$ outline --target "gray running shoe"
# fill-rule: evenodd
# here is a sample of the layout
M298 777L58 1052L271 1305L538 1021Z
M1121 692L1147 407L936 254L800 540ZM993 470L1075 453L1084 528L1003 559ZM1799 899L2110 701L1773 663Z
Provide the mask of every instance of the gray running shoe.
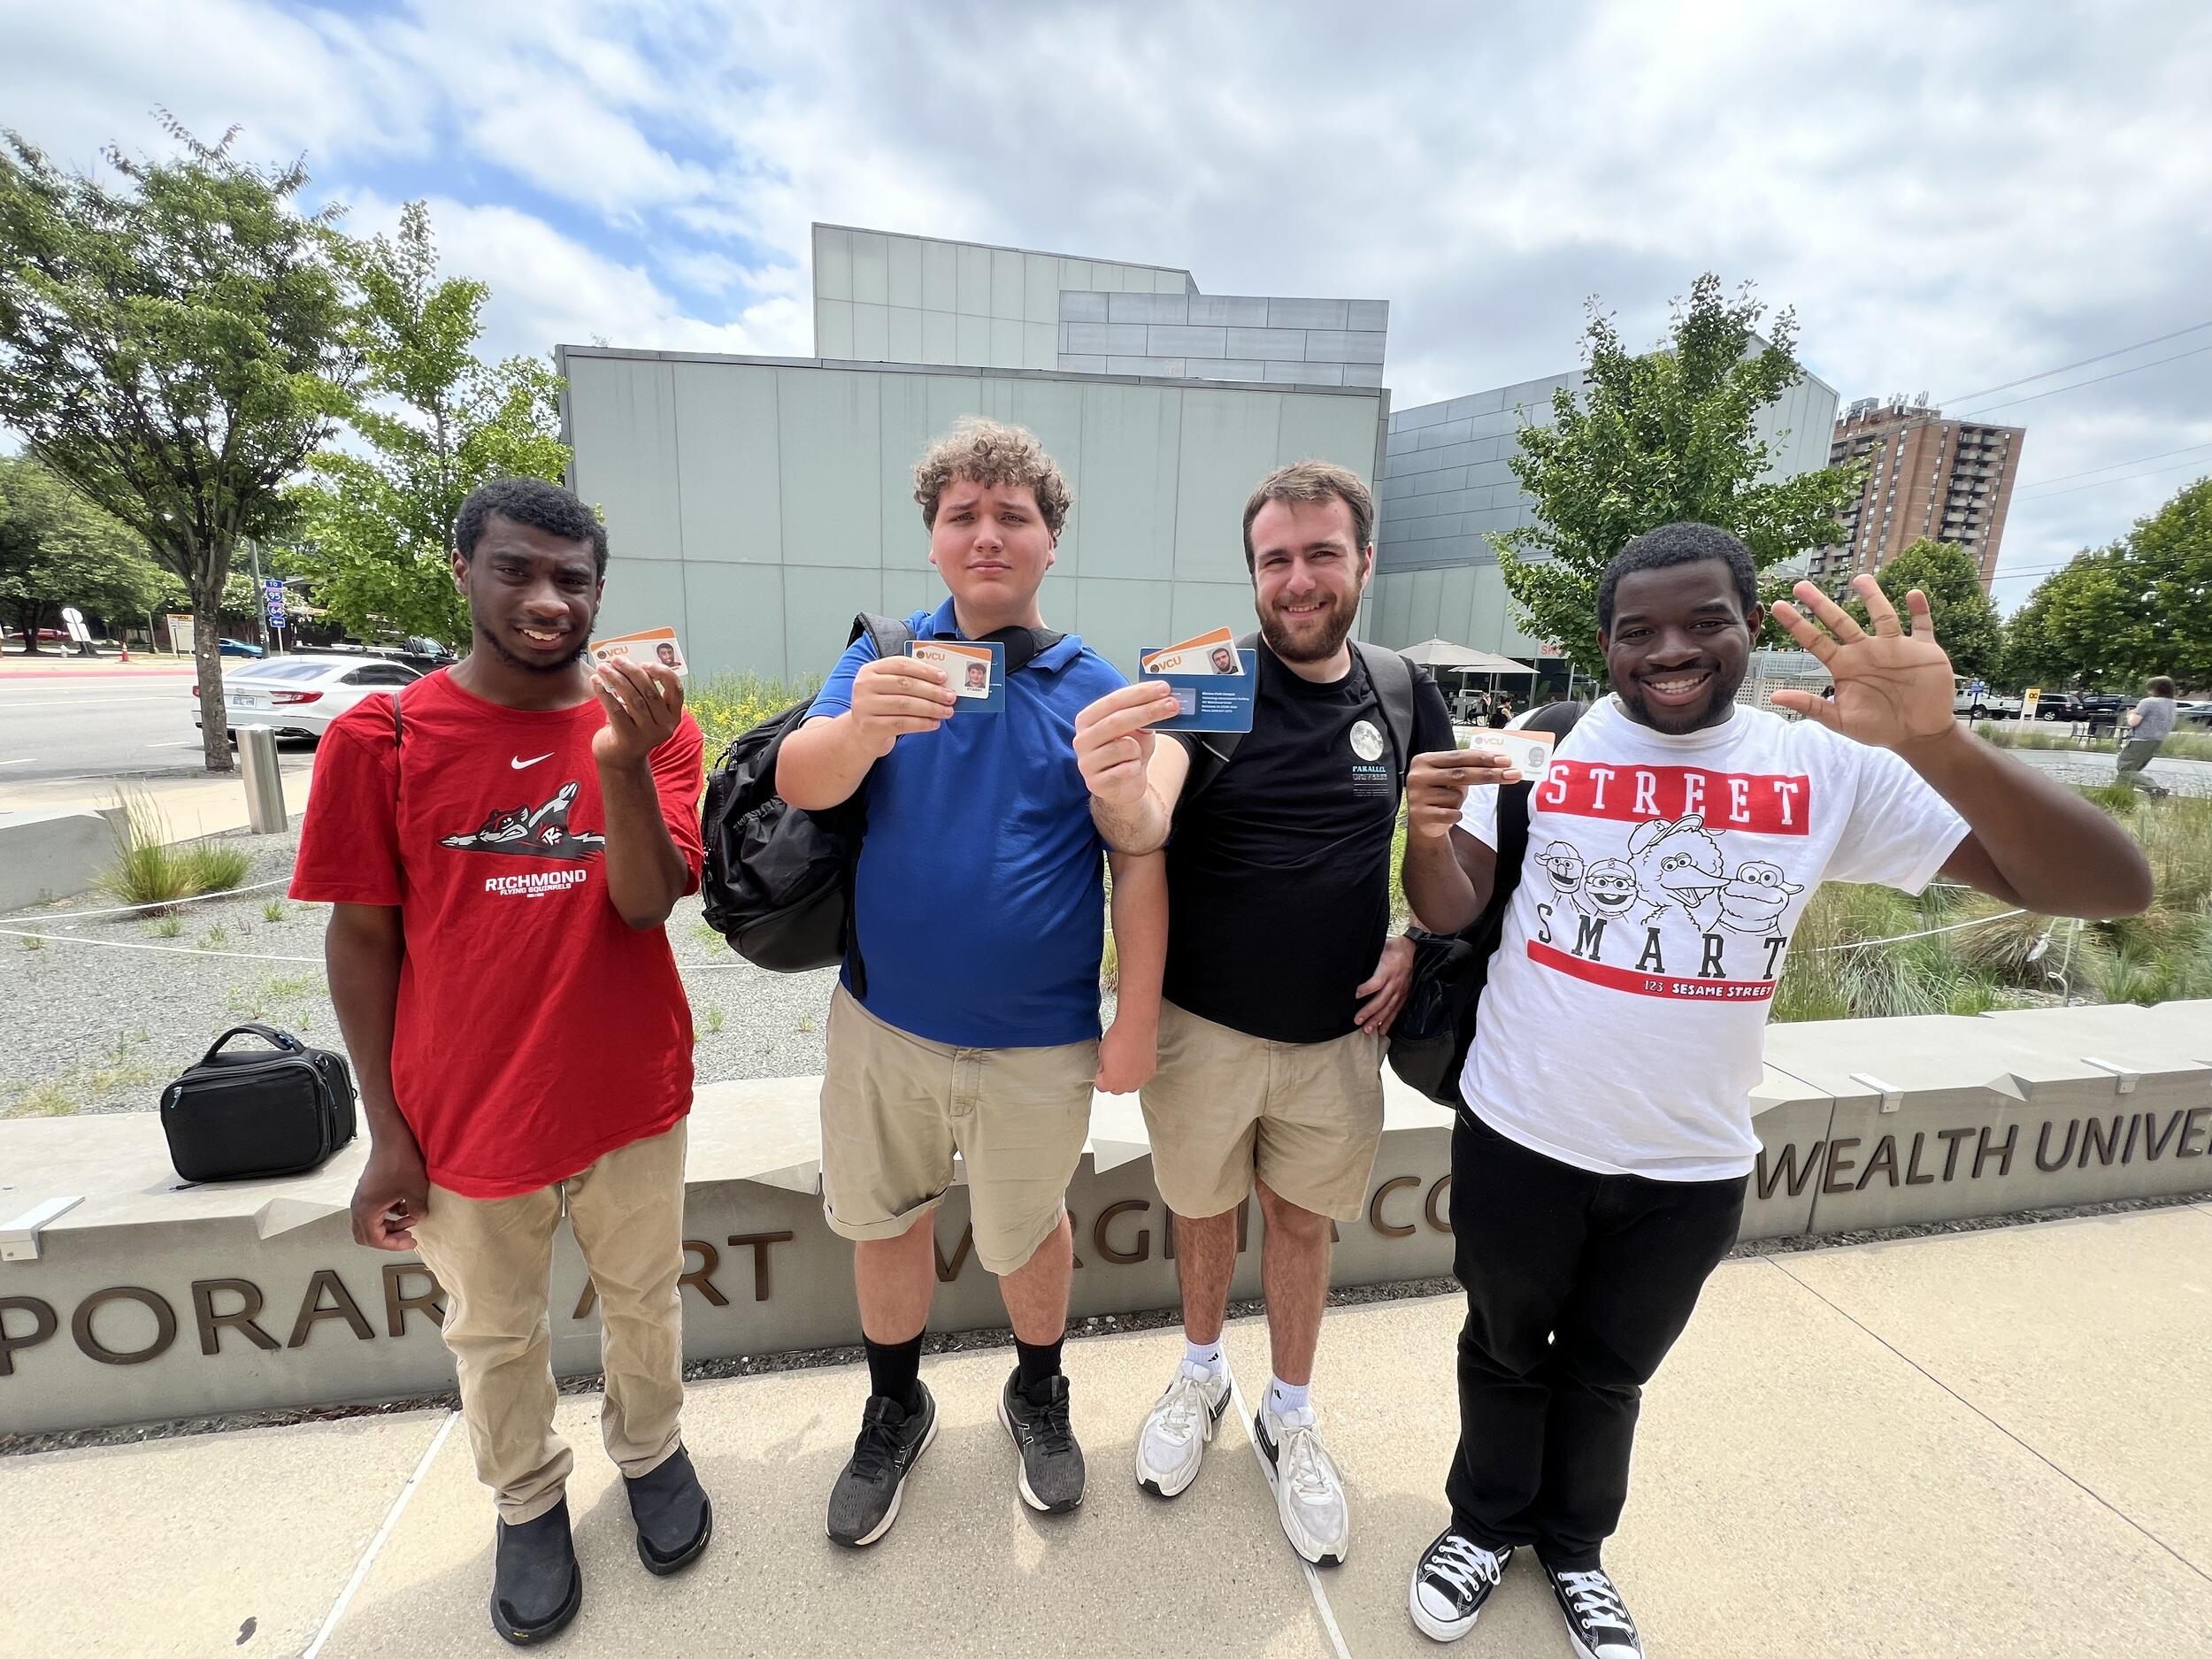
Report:
M826 1532L833 1541L855 1548L872 1544L889 1530L900 1509L904 1483L914 1463L933 1440L938 1425L937 1409L926 1385L917 1382L920 1407L910 1414L887 1397L872 1396L866 1403L853 1454L833 1487L828 1507Z
M1071 1432L1069 1410L1069 1385L1064 1375L1054 1375L1026 1394L1019 1388L1018 1370L1010 1377L1002 1392L998 1414L1020 1455L1018 1484L1022 1498L1033 1509L1048 1513L1062 1513L1075 1509L1083 1500L1086 1475L1084 1456Z

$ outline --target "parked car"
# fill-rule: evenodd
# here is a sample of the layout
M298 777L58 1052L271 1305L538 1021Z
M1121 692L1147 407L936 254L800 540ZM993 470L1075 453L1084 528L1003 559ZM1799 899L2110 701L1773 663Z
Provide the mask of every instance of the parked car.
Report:
M2046 689L2040 693L2035 718L2039 720L2069 722L2080 718L2078 695L2072 692Z
M297 656L250 664L226 674L224 685L228 726L233 734L239 726L261 723L275 727L280 735L319 738L336 718L364 698L395 690L422 677L417 670L397 662L333 656ZM192 689L195 726L203 726L196 684Z
M2177 705L2177 726L2200 729L2212 730L2212 703L2200 702Z
M264 648L257 644L228 637L219 638L219 656L249 658L262 658L265 655Z

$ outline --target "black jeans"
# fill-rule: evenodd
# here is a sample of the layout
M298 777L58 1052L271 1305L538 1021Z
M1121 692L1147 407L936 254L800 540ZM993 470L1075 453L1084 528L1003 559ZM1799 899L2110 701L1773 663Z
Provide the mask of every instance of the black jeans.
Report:
M1744 1209L1746 1181L1673 1182L1591 1173L1532 1152L1461 1112L1453 1135L1450 1213L1455 1240L1455 1272L1468 1294L1469 1313L1457 1345L1461 1434L1446 1486L1456 1529L1488 1548L1532 1546L1547 1566L1572 1571L1597 1567L1603 1541L1617 1529L1624 1500L1641 1389L1687 1324L1705 1279L1735 1241Z

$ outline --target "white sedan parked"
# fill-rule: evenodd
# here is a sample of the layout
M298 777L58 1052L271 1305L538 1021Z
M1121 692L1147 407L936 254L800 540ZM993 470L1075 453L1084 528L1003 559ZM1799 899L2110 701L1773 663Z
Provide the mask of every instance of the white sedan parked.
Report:
M225 677L225 698L230 730L250 725L268 725L283 735L319 738L335 718L365 697L387 695L423 677L418 671L401 663L355 657L300 655L252 661L230 671ZM201 726L197 685L193 686L195 726Z

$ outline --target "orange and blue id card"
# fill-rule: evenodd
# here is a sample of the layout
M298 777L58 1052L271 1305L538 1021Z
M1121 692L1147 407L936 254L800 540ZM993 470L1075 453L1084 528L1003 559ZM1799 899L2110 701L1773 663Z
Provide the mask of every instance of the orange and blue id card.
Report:
M1256 651L1227 647L1238 662L1233 673L1217 667L1213 658L1213 647L1206 646L1195 659L1182 656L1182 648L1150 648L1139 653L1139 681L1167 684L1176 694L1179 712L1176 717L1155 723L1151 730L1169 732L1247 732L1252 729L1256 678ZM1190 662L1189 670L1156 671L1148 664L1161 658Z
M956 697L954 714L1002 712L1004 708L1004 645L997 641L910 641L906 654L915 660L930 664L944 672L947 685Z

